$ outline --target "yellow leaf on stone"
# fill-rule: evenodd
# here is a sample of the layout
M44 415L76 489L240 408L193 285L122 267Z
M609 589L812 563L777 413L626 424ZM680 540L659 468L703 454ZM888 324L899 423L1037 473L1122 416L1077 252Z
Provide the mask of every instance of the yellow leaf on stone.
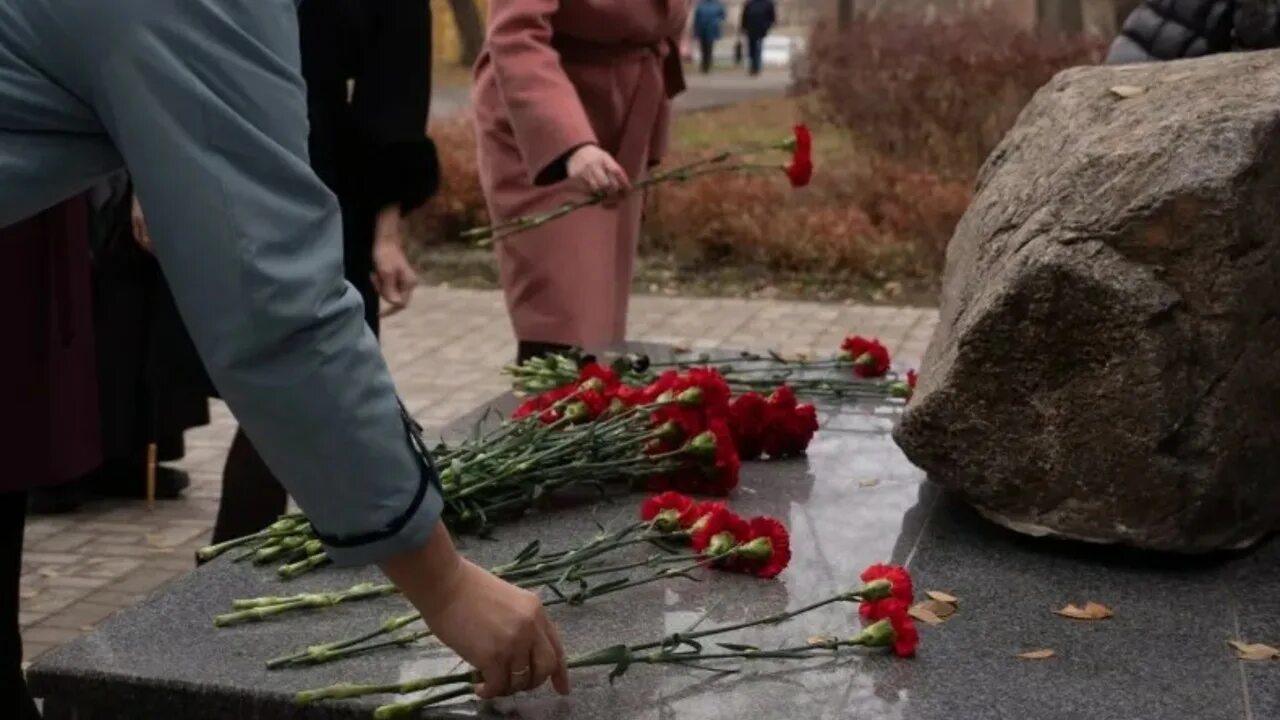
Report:
M878 485L880 481L877 479L872 478L870 479L865 479L860 481L859 484L860 487L867 488L874 487Z
M1118 97L1123 98L1133 98L1146 92L1146 88L1140 86L1128 85L1120 85L1110 88L1111 92Z
M1056 656L1056 651L1049 649L1040 649L1021 653L1017 655L1018 658L1030 660L1039 660L1048 659Z
M1280 660L1280 649L1265 644L1257 643L1246 643L1234 640L1227 643L1236 650L1238 659L1250 661L1257 661Z
M1091 601L1082 608L1070 603L1055 613L1063 617L1080 620L1086 620L1090 621L1107 619L1112 617L1114 613L1108 607Z
M941 624L945 621L925 605L928 603L920 603L913 606L908 610L908 614L915 619L930 625L937 625Z
M926 594L930 599L943 603L958 604L958 599L954 596L945 592L935 591L927 591Z
M816 635L808 638L806 642L810 647L823 647L828 646L834 642L836 638L829 636Z

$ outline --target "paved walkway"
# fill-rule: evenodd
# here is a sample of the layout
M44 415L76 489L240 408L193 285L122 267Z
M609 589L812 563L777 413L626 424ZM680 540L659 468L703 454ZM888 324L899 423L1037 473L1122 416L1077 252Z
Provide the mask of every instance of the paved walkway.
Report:
M212 425L187 433L188 455L179 466L192 473L192 487L180 500L161 502L151 513L140 502L106 502L95 504L72 516L33 518L28 528L22 585L22 619L28 659L91 628L94 624L193 568L193 551L208 541L220 491L220 472L235 425L224 405L215 405ZM632 302L632 338L698 348L727 347L830 355L848 333L880 336L899 362L913 366L921 358L937 317L934 310L760 300L679 298L639 296ZM399 389L414 414L429 428L438 428L507 388L501 369L515 352L501 298L498 292L423 287L409 310L386 321L384 347Z

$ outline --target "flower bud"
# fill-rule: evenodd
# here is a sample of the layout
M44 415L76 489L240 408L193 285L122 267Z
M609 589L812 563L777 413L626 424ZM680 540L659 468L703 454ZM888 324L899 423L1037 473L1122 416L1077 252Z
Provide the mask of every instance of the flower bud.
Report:
M681 514L679 510L672 508L661 511L655 516L651 522L651 527L659 532L666 533L674 532L680 529L680 518Z
M895 632L890 619L883 619L865 627L853 641L854 643L869 647L886 647L892 645L895 639Z
M568 404L564 410L564 417L571 422L577 422L590 419L590 410L584 402L580 401L575 401Z
M737 545L736 539L731 532L721 532L712 537L705 551L706 556L717 557L725 555L733 551Z
M892 582L886 578L880 578L864 584L857 594L860 599L864 601L874 601L892 597L893 587Z
M667 421L660 426L657 430L657 434L660 439L670 441L677 441L681 439L683 431L675 421Z
M687 449L691 452L697 454L714 456L717 448L717 440L715 434L710 431L704 431L688 442Z
M769 537L759 537L737 548L735 554L742 557L753 560L769 560L773 555L773 546Z
M899 381L891 384L888 389L891 396L897 398L910 398L912 394L912 388L905 382Z
M676 399L680 404L689 407L698 407L702 406L704 397L702 389L697 387L690 387L679 394Z

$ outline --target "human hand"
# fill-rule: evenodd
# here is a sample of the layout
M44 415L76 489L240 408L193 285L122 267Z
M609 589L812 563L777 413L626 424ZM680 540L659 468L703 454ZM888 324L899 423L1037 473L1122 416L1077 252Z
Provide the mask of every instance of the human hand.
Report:
M138 245L148 252L152 252L152 242L148 232L144 213L138 201L136 194L134 194L131 201L131 221L133 236Z
M626 172L609 153L595 145L584 145L573 152L567 160L567 173L569 178L577 183L582 190L591 194L615 199L629 191L631 187Z
M507 583L458 555L443 525L439 525L426 546L383 563L382 569L419 611L436 637L479 671L483 679L476 693L483 698L491 698L540 687L549 679L557 692L567 694L570 688L564 654L557 631L536 595Z
M409 303L418 280L415 272L404 251L404 223L398 206L388 206L378 213L375 224L375 235L372 253L373 269L371 277L374 286L379 295L391 306L386 315L391 315L404 309Z

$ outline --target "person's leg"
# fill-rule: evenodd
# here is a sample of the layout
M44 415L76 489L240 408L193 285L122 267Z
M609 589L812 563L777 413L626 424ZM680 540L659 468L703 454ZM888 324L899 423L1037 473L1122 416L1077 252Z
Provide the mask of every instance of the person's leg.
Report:
M702 73L706 74L710 72L713 63L714 41L707 37L700 38L701 48L701 69Z
M19 586L27 498L24 492L0 493L0 710L0 717L24 720L39 718L35 704L27 690L22 668L23 654L19 623Z
M753 35L748 37L748 49L749 69L750 75L757 75L761 72L762 66L763 42L763 37Z
M212 540L214 544L254 533L273 523L287 509L287 493L254 448L242 430L237 430L224 466L222 493Z

